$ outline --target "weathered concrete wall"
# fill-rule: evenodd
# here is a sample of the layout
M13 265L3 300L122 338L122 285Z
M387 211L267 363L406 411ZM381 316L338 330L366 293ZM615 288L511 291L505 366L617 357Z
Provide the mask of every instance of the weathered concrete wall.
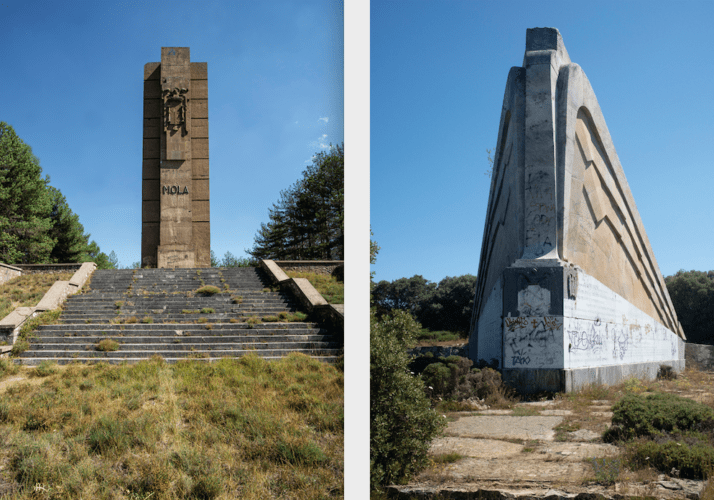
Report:
M6 264L0 262L0 285L16 277L21 276L22 272L20 268Z
M59 264L17 264L16 267L22 270L22 275L31 274L55 274L71 272L79 270L83 263L63 263Z
M714 345L708 345L685 343L685 358L688 366L692 366L705 371L714 371Z

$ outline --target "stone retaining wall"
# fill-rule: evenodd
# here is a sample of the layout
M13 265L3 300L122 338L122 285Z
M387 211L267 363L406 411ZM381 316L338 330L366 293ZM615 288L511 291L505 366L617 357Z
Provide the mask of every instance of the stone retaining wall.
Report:
M17 264L16 267L20 269L23 275L32 274L56 274L70 272L79 270L83 263L68 263L64 264Z
M0 263L0 285L16 277L21 276L22 270L17 267L2 263Z
M329 260L323 261L287 261L289 260L279 261L273 261L281 267L284 271L309 272L324 275L332 275L338 267L344 266L344 261Z

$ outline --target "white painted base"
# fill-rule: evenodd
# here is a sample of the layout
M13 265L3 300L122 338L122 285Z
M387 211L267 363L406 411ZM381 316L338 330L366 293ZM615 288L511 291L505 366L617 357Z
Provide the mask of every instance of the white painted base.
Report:
M592 277L578 269L578 287L576 299L564 299L564 326L563 349L565 353L564 368L569 369L598 367L611 365L661 362L684 359L684 354L679 337L673 332Z

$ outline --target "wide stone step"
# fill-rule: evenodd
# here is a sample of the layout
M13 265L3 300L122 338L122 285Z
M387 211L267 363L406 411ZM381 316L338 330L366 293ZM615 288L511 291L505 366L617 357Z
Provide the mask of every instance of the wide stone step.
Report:
M99 335L95 334L84 336L44 336L33 339L30 350L40 350L45 349L49 346L84 346L88 344L95 344L106 339L110 339L122 344L146 345L161 344L183 344L187 345L200 344L219 344L234 345L245 344L291 343L322 344L336 344L336 340L330 335L249 335L245 334L235 335L189 335L185 334L177 335L148 335L144 336L134 335L127 336L109 335Z
M173 343L161 342L128 342L123 339L111 338L118 343L118 349L110 352L141 351L191 351L200 350L215 351L272 350L290 349L295 350L335 349L340 347L337 342L323 341L276 341L272 342L258 341L223 342L177 342ZM23 357L34 357L49 352L78 352L82 351L91 352L95 351L101 353L96 347L99 341L91 343L54 343L44 342L40 344L33 345L31 349L22 354Z
M316 329L320 329L315 323L309 322L266 322L253 325L252 326L246 323L220 323L213 326L214 330L267 330L274 331ZM109 325L102 327L101 331L121 331L144 330L173 330L179 328L186 330L204 330L206 325L191 323L177 323L169 325L159 324L149 324L129 323L131 324ZM37 332L43 332L47 330L70 331L98 330L96 325L86 324L65 324L43 325L38 328Z
M83 363L92 364L97 363L118 364L127 363L132 364L147 360L147 357L121 358L96 358L82 357L78 355L77 357L59 358L34 358L18 359L22 364L30 366L35 366L43 362L52 362L62 365L74 363ZM219 361L222 357L202 357L198 356L186 357L166 357L162 356L162 359L168 363L185 362L212 362ZM310 357L319 361L332 364L337 362L341 359L341 355L335 355L315 356L307 355ZM280 360L285 356L261 356L267 361L275 361ZM235 358L241 357L235 354L226 357Z
M249 348L222 350L197 349L191 350L167 349L158 348L151 350L144 350L130 349L106 352L100 351L76 350L60 350L26 351L18 358L23 361L31 358L64 359L70 359L78 357L93 359L115 359L120 360L124 358L148 358L155 355L174 358L199 357L238 357L249 354L254 354L261 357L278 356L284 357L291 353L298 352L312 356L338 356L342 353L340 348L301 348L253 349Z

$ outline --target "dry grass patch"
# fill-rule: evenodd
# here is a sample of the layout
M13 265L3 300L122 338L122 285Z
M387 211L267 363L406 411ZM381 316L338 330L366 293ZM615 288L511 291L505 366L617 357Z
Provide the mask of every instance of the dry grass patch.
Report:
M13 485L17 499L37 498L36 485L46 488L40 498L186 499L191 498L325 498L343 495L343 374L333 367L300 355L294 355L271 363L251 355L237 360L224 359L212 364L188 360L170 366L159 358L133 365L71 365L44 378L40 385L18 384L8 388L8 396L0 405L0 435L4 440L3 455L4 475Z
M18 307L31 307L37 305L44 295L56 281L67 281L72 277L73 271L68 273L50 274L33 274L17 277L10 280L0 286L0 319L5 317Z
M306 278L313 286L325 299L330 304L344 304L344 282L338 281L335 277L319 274L306 272L286 271L286 274L291 278Z

